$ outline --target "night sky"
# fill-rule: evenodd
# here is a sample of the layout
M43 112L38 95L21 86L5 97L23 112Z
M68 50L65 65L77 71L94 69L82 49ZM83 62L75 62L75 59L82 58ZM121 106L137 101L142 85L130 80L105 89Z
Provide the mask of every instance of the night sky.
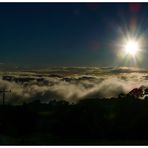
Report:
M138 66L144 67L148 67L148 62L147 58L148 54L147 46L148 26L148 3L0 3L0 64L9 65L13 64L14 65L28 67L76 66L126 66L124 59L120 59L118 56L120 40L129 33L132 36L142 37L144 41L142 46L143 50L142 58L139 61Z

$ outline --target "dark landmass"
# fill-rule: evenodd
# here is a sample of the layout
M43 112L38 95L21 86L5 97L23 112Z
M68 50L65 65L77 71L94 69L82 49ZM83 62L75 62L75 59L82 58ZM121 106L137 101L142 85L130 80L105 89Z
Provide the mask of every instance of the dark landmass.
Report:
M113 145L121 145L130 144L135 145L140 144L148 144L148 100L146 97L144 100L136 99L135 97L126 95L128 96L120 96L119 98L103 99L87 99L79 101L77 104L70 104L65 101L51 101L47 104L43 104L38 101L37 100L31 103L16 106L12 105L0 105L0 144L3 145Z

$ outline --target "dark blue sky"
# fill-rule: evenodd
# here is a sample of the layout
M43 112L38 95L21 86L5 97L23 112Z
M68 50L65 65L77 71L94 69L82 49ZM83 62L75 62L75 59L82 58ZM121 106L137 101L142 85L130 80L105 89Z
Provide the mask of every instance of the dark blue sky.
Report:
M147 39L148 20L147 22L148 14L148 4L142 3L143 4L113 3L0 3L0 63L11 64L28 67L68 66L123 66L121 61L118 62L117 57L117 50L119 50L116 45L121 37L121 31L126 34L126 31L131 32L130 22L133 17L136 18L136 27L135 31L140 36L141 34ZM141 65L146 67L148 63L145 56ZM146 56L146 48L145 50L145 54Z

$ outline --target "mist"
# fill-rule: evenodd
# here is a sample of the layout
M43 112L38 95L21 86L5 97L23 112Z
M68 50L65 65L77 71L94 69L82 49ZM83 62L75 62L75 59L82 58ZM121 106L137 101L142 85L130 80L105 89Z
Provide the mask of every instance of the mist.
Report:
M124 68L118 68L120 69L114 68L91 68L91 70L86 68L73 68L73 72L71 69L67 69L67 71L63 70L59 76L58 69L54 73L50 71L45 73L44 71L40 72L29 73L21 72L9 73L9 76L5 74L2 75L0 81L0 89L11 90L11 93L6 93L6 99L7 103L21 104L21 103L34 101L36 99L42 102L48 102L51 100L64 100L70 102L70 103L75 102L75 103L82 99L91 98L107 98L118 97L119 94L126 94L134 88L139 87L143 85L147 87L148 85L148 78L147 71L143 70L143 71ZM11 77L8 80L7 77Z

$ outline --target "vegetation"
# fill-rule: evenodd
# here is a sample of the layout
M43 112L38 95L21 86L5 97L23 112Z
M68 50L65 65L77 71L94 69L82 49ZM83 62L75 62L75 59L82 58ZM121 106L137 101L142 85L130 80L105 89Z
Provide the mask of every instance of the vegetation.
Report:
M148 99L142 100L134 98L130 96L121 96L123 97L108 99L87 99L79 101L77 104L69 104L64 101L52 101L47 104L43 104L39 101L35 101L31 103L18 106L8 105L0 105L0 144L3 145L7 144L16 145L36 145L34 144L43 145L81 145L105 144L103 145L112 144L148 144Z

